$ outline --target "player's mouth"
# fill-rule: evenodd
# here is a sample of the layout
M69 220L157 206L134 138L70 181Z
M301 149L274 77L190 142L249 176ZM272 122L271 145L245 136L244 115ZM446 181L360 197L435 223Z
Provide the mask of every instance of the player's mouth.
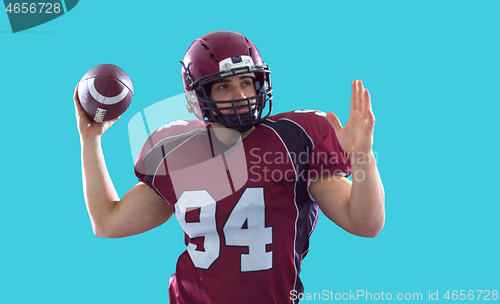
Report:
M244 114L249 112L249 108L248 105L246 105L240 104L241 105L236 105L237 108L236 111L238 114ZM229 113L233 115L235 114L235 112L232 108ZM256 109L254 108L257 106L253 105L251 107L252 109Z
M248 113L249 112L249 108L247 107L240 107L242 108L237 108L237 113L240 114ZM230 111L234 114L234 110Z

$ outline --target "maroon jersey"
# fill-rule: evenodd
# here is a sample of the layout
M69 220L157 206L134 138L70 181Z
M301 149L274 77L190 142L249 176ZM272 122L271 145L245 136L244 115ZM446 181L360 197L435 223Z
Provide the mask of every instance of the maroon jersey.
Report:
M310 195L308 188L310 180L328 174L350 175L350 161L339 145L333 129L328 123L324 113L316 111L296 111L279 114L268 118L247 137L228 147L218 141L213 129L200 120L178 121L160 128L153 133L143 147L136 162L135 169L139 180L147 184L163 197L172 208L185 233L186 251L179 256L175 274L170 279L169 294L171 303L293 303L291 296L292 289L299 293L305 291L299 276L302 260L308 252L309 237L313 230L318 216L318 207Z

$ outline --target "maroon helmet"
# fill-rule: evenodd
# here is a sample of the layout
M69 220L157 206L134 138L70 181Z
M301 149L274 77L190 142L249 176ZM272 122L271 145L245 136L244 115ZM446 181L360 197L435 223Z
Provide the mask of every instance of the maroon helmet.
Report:
M196 39L187 51L182 62L181 75L188 103L187 107L190 112L195 114L200 119L205 119L211 122L215 122L238 131L243 132L259 124L263 120L269 116L272 110L272 90L269 67L263 62L259 52L253 43L244 36L238 33L229 31L215 31ZM257 95L246 98L229 101L213 101L210 97L211 86L222 79L238 75L249 75L253 80ZM234 115L223 115L220 110L234 110ZM237 108L248 107L249 111L239 115ZM268 101L268 113L262 118L262 113ZM242 105L236 106L237 102L248 101ZM224 107L217 107L217 103L227 105Z

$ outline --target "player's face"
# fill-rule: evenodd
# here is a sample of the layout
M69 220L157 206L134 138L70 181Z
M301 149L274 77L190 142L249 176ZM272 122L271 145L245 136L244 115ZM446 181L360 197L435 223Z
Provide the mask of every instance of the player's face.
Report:
M233 76L224 79L212 85L211 94L210 96L213 101L226 101L241 99L251 97L256 95L255 87L253 83L253 79L249 76ZM224 115L234 115L234 110L229 109L220 111ZM243 107L238 109L238 113L241 114L248 112L248 107ZM218 103L216 107L230 107L232 103ZM247 101L242 101L234 104L237 106L247 104ZM254 104L251 109L255 108Z

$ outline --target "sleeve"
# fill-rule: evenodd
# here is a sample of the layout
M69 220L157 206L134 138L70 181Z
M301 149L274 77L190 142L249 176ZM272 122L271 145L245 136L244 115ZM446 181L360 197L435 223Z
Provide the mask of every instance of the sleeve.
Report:
M312 140L314 145L309 162L309 179L314 179L322 175L327 175L336 174L347 177L351 174L351 166L348 153L343 151L339 144L334 130L329 123L324 112L317 112L310 116L315 116L312 126L312 132L307 132L312 135Z
M159 171L164 173L168 172L168 168L161 168L162 165L166 165L162 161L165 156L165 145L162 141L157 131L156 131L148 137L141 150L135 162L134 168L135 174L140 182L142 182L146 184L156 191L157 193L161 195L158 190L153 184L153 180L156 174L157 175Z
M147 164L147 156L151 154L154 146L153 137L154 134L147 139L142 148L135 162L134 168L135 174L139 181L147 184L152 187L151 181L153 176L152 169L153 166L151 161Z
M203 122L196 120L188 120L186 121L176 121L161 127L153 132L146 140L135 162L134 168L135 174L140 182L145 183L158 192L158 190L153 184L154 177L167 177L169 171L165 159L167 155L181 145L182 143L195 134L204 133L206 129Z

